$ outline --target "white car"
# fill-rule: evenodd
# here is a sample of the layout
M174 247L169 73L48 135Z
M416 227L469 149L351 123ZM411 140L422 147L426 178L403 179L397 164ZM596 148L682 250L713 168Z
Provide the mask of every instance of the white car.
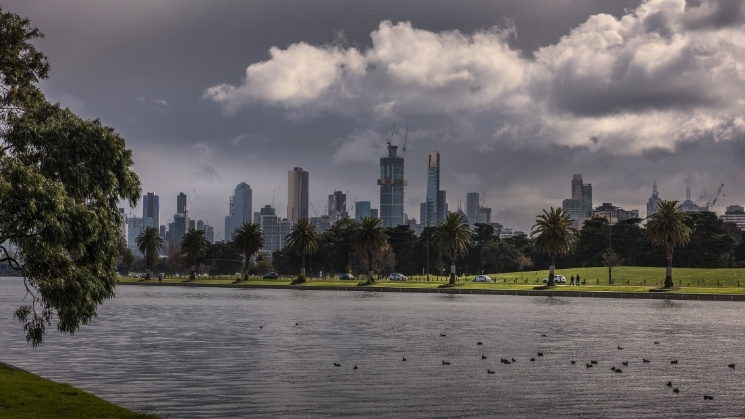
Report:
M566 283L566 278L562 275L554 275L554 282L557 283ZM543 281L543 283L548 283L548 278L544 278Z
M493 282L493 281L489 276L483 275L478 275L473 278L472 282Z
M400 273L391 273L388 279L392 281L407 281L408 279L406 276Z

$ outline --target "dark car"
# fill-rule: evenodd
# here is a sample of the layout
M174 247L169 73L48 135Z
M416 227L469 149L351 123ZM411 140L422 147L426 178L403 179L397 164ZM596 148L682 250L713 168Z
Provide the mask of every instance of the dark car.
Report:
M346 273L342 274L341 274L339 278L341 280L354 280L355 278L352 274Z
M278 279L279 277L278 273L274 272L269 272L263 275L263 279Z

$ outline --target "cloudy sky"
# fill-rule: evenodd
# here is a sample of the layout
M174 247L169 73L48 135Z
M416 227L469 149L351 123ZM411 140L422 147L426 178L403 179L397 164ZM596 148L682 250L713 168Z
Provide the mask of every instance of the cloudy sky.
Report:
M30 1L0 0L1 8L26 16L47 35L36 44L51 60L50 78L41 84L47 96L87 118L99 118L126 138L145 192L152 191L161 196L161 224L174 213L179 191L194 195L190 214L223 230L230 192L243 180L253 188L253 211L273 201L280 214L286 214L287 172L297 165L310 172L312 212L323 213L327 196L336 190L349 191L348 200L368 200L378 206L379 158L385 154L386 139L396 123L393 144L401 145L408 124L405 211L415 219L426 190L426 153L435 149L441 151L442 183L451 211L464 204L467 191L483 193L494 220L528 232L538 213L570 196L570 180L575 172L593 185L594 206L606 202L642 212L656 180L662 198L684 200L686 179L690 179L693 200L726 184L715 210L721 214L727 205L745 204L745 182L741 182L745 154L745 3L739 0L461 0L457 1L231 0Z

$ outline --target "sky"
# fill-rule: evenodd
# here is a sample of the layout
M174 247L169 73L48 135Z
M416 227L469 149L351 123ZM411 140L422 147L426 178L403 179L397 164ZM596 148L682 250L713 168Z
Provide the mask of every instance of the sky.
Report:
M237 184L247 182L253 190L253 211L272 203L280 215L286 214L287 172L298 166L309 172L311 215L324 213L328 195L337 190L348 193L348 206L357 201L379 202L379 158L384 156L388 138L401 149L406 136L405 213L416 219L426 193L427 152L438 150L441 155L441 189L446 191L450 210L465 209L466 192L479 192L492 213L492 221L528 233L538 214L570 197L573 173L593 185L593 206L608 202L643 215L655 181L662 199L683 201L689 180L692 199L705 203L723 183L723 193L713 210L722 214L727 205L745 205L745 182L741 182L745 148L745 3L738 0L487 0L431 1L269 0L132 0L124 2L88 0L0 0L0 8L28 17L46 36L35 44L49 59L52 71L40 85L49 100L67 106L86 119L99 119L127 140L144 191L160 195L162 225L176 212L176 195L182 191L191 197L190 217L211 223L219 240L231 195ZM141 204L131 212L141 216Z

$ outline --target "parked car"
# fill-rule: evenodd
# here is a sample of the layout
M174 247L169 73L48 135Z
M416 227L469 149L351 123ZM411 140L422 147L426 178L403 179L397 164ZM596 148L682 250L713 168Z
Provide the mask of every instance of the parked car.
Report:
M472 282L493 282L493 281L489 276L485 275L478 275L473 278Z
M554 282L557 283L566 283L566 278L562 275L554 275ZM548 278L544 278L543 281L543 283L548 283Z
M269 272L263 275L263 279L278 279L279 277L278 273L274 272Z
M391 273L388 279L392 281L407 281L408 279L406 276L400 273Z
M345 274L341 274L339 278L341 280L353 280L355 279L354 275L347 273L343 273Z

